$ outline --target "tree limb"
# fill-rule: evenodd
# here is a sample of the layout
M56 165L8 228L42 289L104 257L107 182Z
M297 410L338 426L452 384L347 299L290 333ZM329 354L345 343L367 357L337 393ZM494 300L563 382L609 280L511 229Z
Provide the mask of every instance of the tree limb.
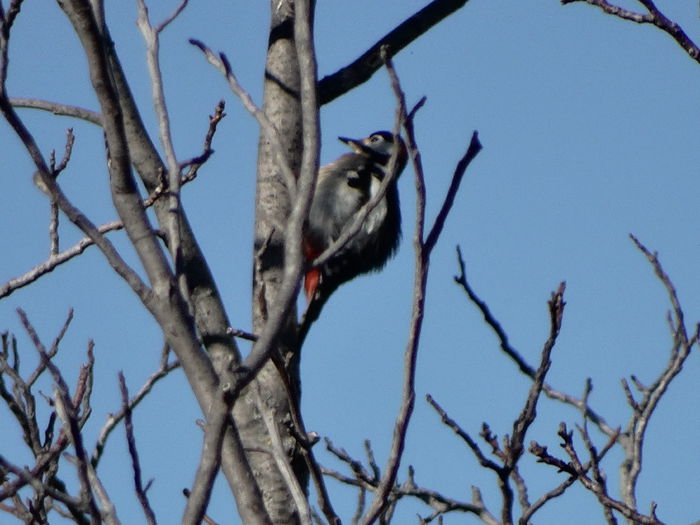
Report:
M381 55L381 50L386 47L389 58L394 56L405 47L441 21L465 5L468 0L435 0L410 17L378 41L368 50L353 62L334 73L323 78L319 83L318 89L320 106L332 101L370 79L372 75L384 65L384 60Z
M11 105L17 108L26 108L47 111L59 116L66 116L76 118L94 124L98 126L102 126L102 116L97 112L85 108L38 99L17 97L10 97L9 101Z
M647 9L647 13L638 13L610 3L606 0L561 0L562 5L572 4L578 2L583 2L599 8L607 14L626 20L641 24L650 24L655 26L672 37L681 48L694 60L700 63L700 49L678 24L667 18L656 6L652 0L636 0Z
M119 372L118 377L122 403L121 409L124 413L125 429L129 454L131 458L135 489L138 501L141 505L145 515L148 525L156 525L156 518L147 496L146 492L148 487L144 488L142 480L141 469L134 433L133 427L131 406L128 391L123 373Z

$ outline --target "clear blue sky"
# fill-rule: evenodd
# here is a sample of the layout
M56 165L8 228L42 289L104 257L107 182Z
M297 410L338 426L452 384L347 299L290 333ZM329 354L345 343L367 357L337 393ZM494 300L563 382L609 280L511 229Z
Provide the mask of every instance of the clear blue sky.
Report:
M415 122L427 175L429 218L435 215L456 163L476 128L485 148L469 169L432 261L417 383L418 397L400 477L414 464L418 484L469 501L471 485L479 485L492 512L500 510L495 479L424 403L428 392L474 437L485 420L500 437L509 430L530 385L498 349L497 341L451 278L457 272L455 245L462 246L471 283L508 331L513 345L533 364L549 331L546 300L562 279L567 281L565 320L549 377L552 386L579 395L588 376L594 381L591 403L614 425L626 425L629 415L619 379L632 374L650 383L665 364L671 344L665 319L668 302L649 265L627 237L630 232L656 251L677 287L689 324L700 318L698 264L700 249L697 221L700 66L659 30L611 18L584 4L562 7L556 0L471 0L466 7L402 52L394 61L410 103L428 97ZM209 115L220 98L227 100L227 114L213 142L216 153L184 193L184 201L236 327L248 329L257 128L219 76L187 42L191 36L227 53L242 84L260 101L268 16L266 2L213 2L191 5L163 36L162 49L167 96L180 160L199 154ZM339 289L308 338L303 357L303 409L308 427L362 458L362 440L370 439L383 466L399 401L412 275L413 180L407 169L400 182L405 234L400 252L381 274L364 277ZM96 340L97 378L86 438L92 444L108 412L118 409L117 370L123 370L133 392L157 366L162 338L145 310L95 249L0 302L0 329L17 333L27 367L35 360L14 310L23 307L48 344L73 306L76 316L57 360L73 384L89 338ZM698 360L693 354L652 420L638 496L643 511L655 499L660 519L675 524L700 519L692 504L698 493ZM150 494L161 523L177 523L185 503L179 491L191 483L202 437L194 422L200 415L180 372L161 383L137 412L135 422L145 477L156 477ZM42 98L98 109L88 84L83 55L66 19L52 2L26 2L13 31L9 88L11 95ZM24 272L48 256L48 200L31 184L32 166L4 122L0 127L3 176L0 182L0 283ZM335 72L428 0L318 2L316 29L320 76ZM97 224L116 218L108 193L101 132L91 125L26 110L21 114L45 151L63 149L65 128L73 125L77 138L72 163L60 179L66 193ZM323 163L344 152L336 136L360 136L392 126L394 104L385 72L322 110ZM142 41L135 24L136 8L132 2L107 3L115 42L149 127L155 132ZM122 428L112 436L100 472L125 524L143 520L133 494ZM536 515L536 523L584 525L604 522L595 498L577 487ZM529 436L558 454L558 422L580 423L580 414L544 399ZM533 501L564 478L526 455L521 466ZM694 36L700 33L697 2L659 1L659 7ZM237 523L226 485L220 482L209 510L221 524ZM335 506L348 522L355 504L354 493L330 481ZM2 425L0 453L13 457L20 433ZM616 497L620 453L611 453L603 464ZM60 234L63 249L81 237L64 219ZM405 505L398 523L415 523L415 512L429 513L423 506ZM151 6L152 19L158 21L175 6ZM476 523L474 517L448 516L444 523ZM343 468L317 446L321 460L332 468ZM129 250L118 233L117 246Z

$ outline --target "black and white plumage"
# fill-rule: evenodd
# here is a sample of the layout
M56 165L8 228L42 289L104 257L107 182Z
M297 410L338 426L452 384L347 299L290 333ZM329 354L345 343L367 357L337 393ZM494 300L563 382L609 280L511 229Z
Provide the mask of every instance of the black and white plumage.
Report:
M320 168L304 239L304 250L306 259L309 264L333 243L364 206L377 194L382 181L387 176L392 155L396 154L396 175L390 183L383 197L367 216L358 232L345 244L343 248L320 267L311 269L306 273L304 287L307 298L310 302L314 297L325 300L338 286L361 274L381 269L398 248L401 235L401 219L397 180L407 161L406 147L402 139L386 131L378 131L361 140L340 137L353 151Z

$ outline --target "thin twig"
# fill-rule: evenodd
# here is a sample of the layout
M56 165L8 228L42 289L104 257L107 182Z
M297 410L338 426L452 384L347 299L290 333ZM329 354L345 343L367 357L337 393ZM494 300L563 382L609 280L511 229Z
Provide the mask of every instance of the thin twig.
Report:
M133 411L152 389L157 382L168 375L172 371L180 367L180 363L176 360L168 363L169 349L166 344L162 350L160 368L151 374L136 394L129 400L128 409ZM91 456L91 463L96 468L102 456L108 438L111 433L116 427L125 417L125 410L123 405L118 412L110 414L101 430Z
M67 262L81 254L89 247L96 245L92 238L88 236L83 238L71 247L59 253L54 254L46 260L20 276L10 279L4 284L0 286L0 299L8 296L15 291L32 283L52 271L57 267ZM148 208L154 205L156 201L164 195L166 189L166 185L159 185L143 202L144 207ZM103 224L97 228L97 233L103 235L110 232L122 230L124 226L122 221L118 220ZM188 173L182 176L181 181L182 185L192 181L195 177ZM197 160L193 159L194 164L193 168L202 164L196 164Z
M402 398L398 413L396 417L390 451L381 480L370 505L360 523L367 525L375 522L388 508L390 503L389 498L396 479L405 444L406 437L415 402L415 377L417 356L422 326L429 262L429 254L424 251L423 235L425 216L425 189L423 172L414 136L412 123L407 121L408 115L405 99L398 77L388 56L384 53L385 63L391 79L391 84L397 103L396 118L393 135L397 136L402 125L407 132L407 149L414 166L416 189L416 217L414 237L414 275L412 311L408 332L408 339L404 355Z
M183 270L183 258L180 229L181 225L180 170L173 143L169 112L166 104L163 80L160 64L160 33L169 21L159 29L154 29L150 22L146 5L144 0L136 0L138 11L137 23L146 44L146 54L151 86L151 95L155 110L158 123L160 141L164 151L167 168L168 206L167 220L164 226L168 236L168 247L175 271L175 275L183 298L188 301L190 296ZM172 16L172 19L179 14L186 4L181 4Z
M499 341L501 350L515 362L521 372L530 379L534 379L536 371L510 343L507 335L503 327L495 317L486 303L479 298L467 280L465 264L459 245L456 249L460 274L454 277L455 282L461 286L472 303L476 305L488 326L494 331ZM587 417L605 434L609 436L615 434L615 429L611 427L601 415L575 397L555 389L545 382L543 386L544 393L550 398L572 406L580 410L585 410Z
M214 114L209 116L209 127L203 143L203 152L198 156L185 161L180 164L180 169L188 168L187 172L183 174L181 184L184 184L196 178L199 169L210 157L214 151L211 146L215 134L219 123L226 115L224 111L225 107L225 101L221 99L215 108Z
M288 459L288 455L284 446L278 423L278 416L274 408L265 404L260 393L259 384L254 383L253 387L256 398L256 404L261 407L262 416L270 442L270 451L280 473L291 495L301 523L311 523L311 511L303 489L299 483Z
M642 456L645 434L654 411L673 380L681 371L685 362L700 336L700 325L696 325L694 333L689 335L685 325L684 314L675 288L670 278L664 270L657 255L644 246L635 236L629 235L636 246L645 256L652 266L656 275L666 290L673 313L672 346L667 364L650 387L646 387L634 377L633 381L642 394L642 400L635 401L628 386L625 391L628 401L632 409L632 415L625 433L626 439L622 441L626 456L621 469L621 484L624 502L632 509L637 509L636 494L636 486L642 467Z
M171 23L178 17L187 6L189 0L181 0L181 2L173 12L157 26L155 28L155 33L160 33Z
M253 342L257 341L258 336L250 332L245 331L241 329L237 329L229 327L227 330L227 334L242 339Z
M447 413L434 399L430 394L426 394L426 400L439 415L443 424L449 428L467 444L474 454L482 467L492 470L498 473L502 469L499 465L486 457L481 450L477 442L452 419Z
M221 463L221 451L224 438L227 429L232 423L230 416L230 406L224 398L224 393L222 392L214 400L206 416L207 418L201 455L192 489L189 495L182 521L184 525L198 525L205 515L210 499L212 488Z
M577 2L583 2L601 9L607 14L626 20L641 24L652 24L673 38L680 47L695 61L700 62L700 49L680 26L666 17L656 6L652 0L636 0L647 9L647 13L638 13L610 3L606 0L561 0L562 5L565 5Z
M122 402L122 410L124 413L125 429L129 453L131 458L134 483L136 494L144 512L147 522L151 525L156 525L157 521L146 492L148 487L144 488L142 481L141 468L134 433L132 417L132 413L128 391L123 373L119 371L118 378Z
M71 399L68 387L59 369L50 359L45 347L41 342L35 329L24 311L18 309L18 315L44 365L50 373L54 381L54 393L53 400L57 413L72 444L76 454L75 459L79 481L81 486L81 496L86 500L89 514L95 519L100 519L100 511L95 500L88 472L88 461L83 442L75 400ZM75 395L79 395L78 388Z
M188 41L203 52L208 62L224 74L231 90L241 101L244 107L256 120L265 133L270 138L278 166L282 173L286 186L292 200L296 192L296 177L291 167L284 148L282 139L276 126L255 103L250 95L240 85L225 54L221 53L217 56L212 50L201 41L194 39Z
M580 481L583 486L594 494L603 507L616 510L634 523L638 523L642 525L664 525L654 516L646 516L640 513L636 509L625 502L617 500L609 496L605 487L586 474L590 464L583 465L576 452L572 437L573 433L567 430L566 425L562 423L557 434L562 438L562 447L572 461L566 463L548 454L546 448L535 444L531 445L531 451L538 457L538 461L552 465L573 475Z
M26 108L47 111L59 116L66 116L75 118L89 122L98 126L102 126L102 116L97 112L84 108L38 99L14 97L10 97L9 101L12 106L19 108Z
M415 171L416 199L416 222L414 238L415 262L415 270L413 294L413 305L408 340L404 356L404 378L402 400L396 420L390 453L383 475L372 502L361 523L366 524L372 523L390 507L389 497L396 478L415 401L415 377L416 363L422 325L426 289L431 250L435 245L460 180L470 161L478 152L478 139L469 158L464 162L460 162L460 166L454 177L451 189L444 201L441 223L436 223L427 239L424 237L426 188L420 152L416 143L413 122L413 118L418 107L424 103L423 99L409 115L406 107L405 96L401 88L399 79L391 61L389 51L385 46L380 49L380 53L386 65L397 102L397 119L395 125L394 135L398 134L399 126L403 126L406 133L406 145Z
M478 154L481 150L482 146L478 138L478 133L474 131L467 149L464 155L460 160L455 168L450 184L442 205L436 217L433 225L425 241L426 249L430 252L435 245L440 235L453 204L464 174L472 161Z

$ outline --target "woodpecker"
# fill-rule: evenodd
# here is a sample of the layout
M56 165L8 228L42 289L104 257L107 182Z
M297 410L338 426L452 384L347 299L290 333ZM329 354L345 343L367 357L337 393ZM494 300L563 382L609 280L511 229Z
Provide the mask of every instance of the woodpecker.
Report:
M367 216L358 232L330 259L320 267L309 269L305 276L304 289L308 301L319 300L320 306L337 287L361 274L381 269L398 248L401 235L401 220L397 180L407 161L407 149L402 139L387 131L378 131L361 140L344 137L338 138L353 151L320 168L304 237L304 254L308 265L340 236L346 225L350 224L363 206L377 194L382 181L389 173L392 156L396 157L394 178L389 184L383 197Z

